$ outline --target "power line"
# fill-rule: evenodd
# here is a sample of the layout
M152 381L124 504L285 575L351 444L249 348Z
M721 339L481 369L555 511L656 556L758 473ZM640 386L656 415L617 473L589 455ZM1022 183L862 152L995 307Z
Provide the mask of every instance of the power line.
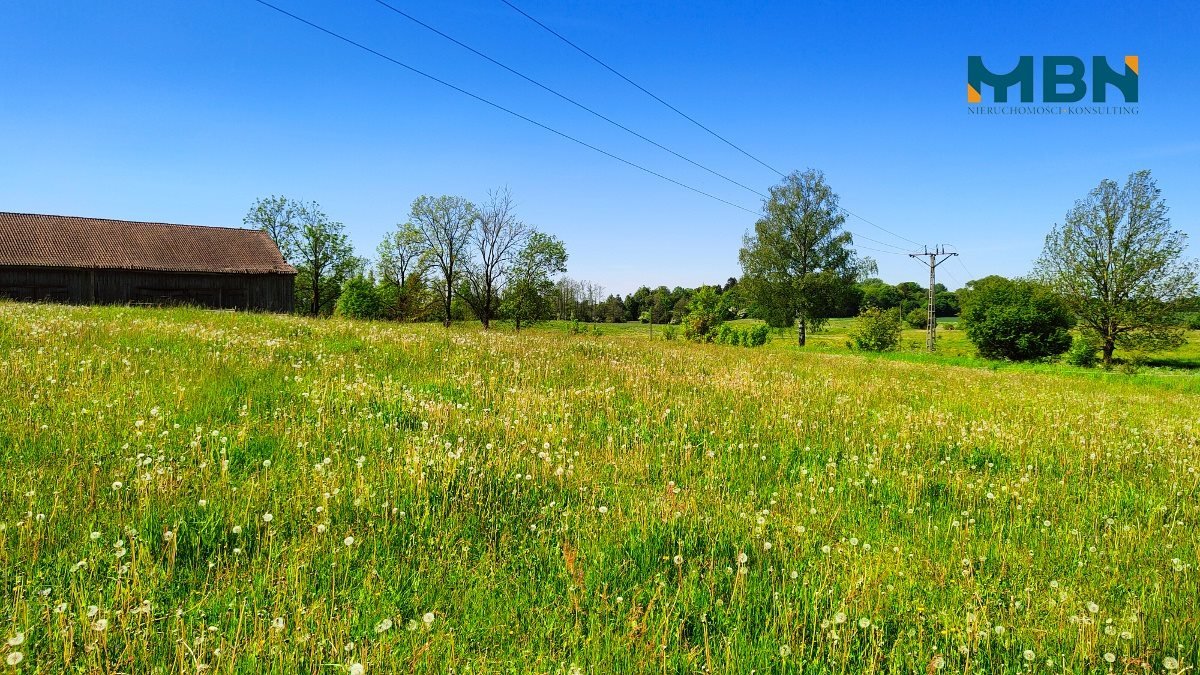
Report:
M850 215L877 229L910 243L919 246L919 243L876 224L848 210L843 209Z
M967 267L960 256L955 258L959 263L962 268L969 278L973 279L977 278ZM957 251L957 247L954 247L955 251Z
M281 8L264 0L253 1L323 33L430 80L575 143L651 175L701 195L756 216L762 216L762 211L755 211L664 175L658 172L609 152L587 142L551 127L497 103L407 64L365 45ZM893 245L847 230L852 236L895 248ZM901 255L900 253L862 246L855 244L855 248L879 253Z
M621 123L616 121L588 106L466 44L431 25L382 0L374 0L380 5L499 67L520 78L614 126L684 161L726 181L766 199L767 195L653 140Z
M416 68L342 35L274 5L264 0L252 0L262 5L319 31L437 83L573 142L666 181L730 206L755 215L759 213L664 175L653 170L604 150L596 146L530 118L515 111Z
M600 59L516 6L508 0L500 0L514 10L576 50L631 85L657 101L685 119L764 167L783 177L785 174L727 139L680 110L610 66Z
M507 0L500 0L506 5L563 42L581 53L599 65L668 108L693 124L781 177L785 177L785 174L714 131L632 80L605 62ZM915 241L881 226L853 212L843 209L846 213L879 230L916 246L922 245ZM383 4L382 0L375 0ZM754 191L761 196L767 197Z

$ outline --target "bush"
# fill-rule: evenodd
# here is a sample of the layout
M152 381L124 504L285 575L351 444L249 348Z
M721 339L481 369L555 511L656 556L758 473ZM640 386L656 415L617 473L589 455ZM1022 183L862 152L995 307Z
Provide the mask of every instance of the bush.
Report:
M746 345L751 347L764 345L768 342L770 328L765 324L758 324L751 328L747 333L748 339Z
M864 351L880 352L894 350L899 346L902 329L898 310L884 310L874 307L867 307L860 312L850 336L855 347Z
M980 355L987 358L1023 361L1055 356L1068 350L1073 342L1069 332L1075 321L1064 301L1043 285L1027 280L1011 280L1000 277L989 277L975 286L965 300L961 317L968 337L975 345Z
M770 328L765 324L759 324L746 328L738 328L723 323L712 333L712 338L716 343L737 346L755 347L765 345L770 335Z
M1077 336L1073 341L1070 349L1066 354L1065 359L1068 364L1083 367L1094 367L1098 361L1098 357L1097 353L1099 348L1091 339L1085 336Z
M928 326L928 309L923 307L912 310L905 315L904 320L911 328L918 329L926 329Z
M362 277L356 277L346 281L336 302L335 313L338 316L357 319L376 319L381 318L383 311L383 302L374 284Z
M678 335L678 328L674 325L669 324L664 327L663 332L663 339L666 340L671 341L676 339Z

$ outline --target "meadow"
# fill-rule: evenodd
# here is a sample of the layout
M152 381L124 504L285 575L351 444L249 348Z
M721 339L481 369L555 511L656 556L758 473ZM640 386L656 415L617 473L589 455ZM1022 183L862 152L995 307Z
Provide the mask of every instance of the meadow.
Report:
M515 673L748 672L1183 673L1200 663L1200 399L1192 372L1166 367L1136 374L1077 372L1059 366L987 367L947 342L943 354L872 357L845 352L834 329L801 351L782 335L758 349L651 339L646 326L614 326L578 336L556 326L522 330L358 322L189 310L0 305L0 673Z

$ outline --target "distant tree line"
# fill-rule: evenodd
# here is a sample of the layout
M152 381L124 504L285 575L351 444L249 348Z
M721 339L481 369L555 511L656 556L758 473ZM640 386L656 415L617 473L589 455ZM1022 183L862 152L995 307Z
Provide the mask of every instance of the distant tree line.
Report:
M479 206L458 196L421 196L413 201L407 218L382 239L373 266L353 251L342 224L327 217L318 204L273 196L255 202L244 221L267 232L298 271L295 304L303 313L415 321L479 320L486 330L497 319L512 320L516 328L544 319L615 323L636 321L681 327L689 340L734 342L734 329L721 327L730 319L758 319L775 328L794 327L800 347L832 317L860 317L851 342L866 351L895 348L902 325L925 328L929 290L917 282L887 283L878 278L876 261L856 254L838 197L818 170L786 175L763 202L762 215L745 235L739 254L742 276L695 288L642 286L628 296L607 293L601 285L565 277L567 254L562 241L521 221L508 189L493 190ZM1122 185L1107 179L1076 204L1049 234L1032 274L1023 279L983 278L952 292L942 284L935 285L936 316L957 317L983 357L1022 360L1056 356L1070 351L1072 361L1112 363L1117 349L1140 353L1181 345L1185 327L1200 328L1196 262L1183 258L1186 234L1171 227L1163 197L1148 171L1137 171Z
M421 196L412 201L407 220L388 232L378 246L374 266L355 254L341 223L329 219L315 202L303 202L275 195L255 202L243 222L269 233L286 259L297 268L296 306L302 313L318 316L331 315L413 321L440 321L448 326L453 320L478 319L486 329L498 318L512 319L516 326L553 317L560 300L554 278L566 271L567 252L562 241L525 223L517 216L514 198L506 188L492 191L480 206L460 196Z

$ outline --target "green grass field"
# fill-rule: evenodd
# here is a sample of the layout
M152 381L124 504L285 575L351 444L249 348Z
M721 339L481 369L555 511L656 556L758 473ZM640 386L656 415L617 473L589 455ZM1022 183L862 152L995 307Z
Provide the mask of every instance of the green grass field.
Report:
M836 322L802 352L783 333L761 349L650 340L645 325L605 326L599 335L571 335L559 326L522 330L365 323L200 311L0 304L0 657L12 673L770 672L1181 673L1200 663L1200 400L1190 361L1195 341L1174 357L1185 366L1106 373L1053 365L992 367L972 356L960 331L945 331L940 355L857 356L844 349L845 324Z

